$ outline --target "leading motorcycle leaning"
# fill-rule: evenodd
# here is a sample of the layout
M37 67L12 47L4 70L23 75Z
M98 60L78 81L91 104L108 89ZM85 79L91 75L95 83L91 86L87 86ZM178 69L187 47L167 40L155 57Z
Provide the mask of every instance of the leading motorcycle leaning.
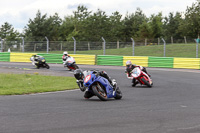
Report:
M38 70L40 67L49 69L50 67L46 62L45 58L42 56L37 55L33 55L30 59L31 62L32 60L32 65L34 65Z
M137 67L133 69L131 73L131 76L136 79L136 82L138 82L142 85L145 85L149 87L152 87L153 85L152 79L148 76L150 75L148 75L144 72L140 69L142 68Z
M128 79L132 79L132 87L135 87L139 82L141 85L145 85L149 87L152 87L153 85L152 79L149 77L151 77L149 73L148 75L146 68L144 67L133 64L132 63L129 59L126 63L126 69L125 73L126 73Z
M91 98L93 96L97 96L100 100L105 101L106 101L111 98L117 99L121 99L122 98L122 94L121 90L117 86L116 80L114 79L111 81L108 80L108 76L104 74L101 73L105 71L102 71L100 72L96 70L87 71L89 70L87 70L83 72L79 69L78 69L74 71L74 75L77 80L77 83L81 91L86 91L84 97L87 99Z

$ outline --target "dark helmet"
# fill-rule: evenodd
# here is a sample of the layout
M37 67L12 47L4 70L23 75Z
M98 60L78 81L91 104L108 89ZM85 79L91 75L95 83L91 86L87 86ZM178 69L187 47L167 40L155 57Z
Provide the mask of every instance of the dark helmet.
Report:
M74 72L74 77L78 80L83 79L84 74L83 73L81 69L76 69Z

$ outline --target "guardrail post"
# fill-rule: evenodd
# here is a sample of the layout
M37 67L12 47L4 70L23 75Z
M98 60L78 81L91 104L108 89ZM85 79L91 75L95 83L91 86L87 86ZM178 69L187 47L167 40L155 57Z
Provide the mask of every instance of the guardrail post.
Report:
M72 38L74 41L74 54L76 54L76 40L73 36Z
M3 41L1 37L0 36L1 44L1 52L3 52Z
M47 40L47 54L49 50L49 41L47 37L45 35L45 39Z
M103 55L105 55L105 50L106 42L104 38L102 37L103 42L104 40L103 47Z
M22 41L22 52L24 52L24 37L21 37Z
M134 56L135 43L133 38L131 38L132 42L132 55Z
M196 44L196 58L198 58L198 46L200 39L198 37L196 40L195 38Z
M164 41L164 55L163 55L165 58L166 54L166 43L164 39L162 38L163 43Z

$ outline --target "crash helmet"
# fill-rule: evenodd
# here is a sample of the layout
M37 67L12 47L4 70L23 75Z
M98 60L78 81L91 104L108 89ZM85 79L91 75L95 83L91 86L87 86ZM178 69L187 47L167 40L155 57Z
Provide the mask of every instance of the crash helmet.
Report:
M69 52L65 51L64 50L63 55L67 56L69 54L67 53Z
M84 75L81 69L76 69L74 72L74 77L78 80L83 79Z
M126 63L126 65L128 68L131 64L132 66L132 63L129 59Z

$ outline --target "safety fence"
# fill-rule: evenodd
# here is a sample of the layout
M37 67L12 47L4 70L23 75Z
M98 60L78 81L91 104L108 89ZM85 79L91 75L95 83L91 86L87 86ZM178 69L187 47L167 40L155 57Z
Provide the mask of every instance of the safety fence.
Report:
M94 65L102 65L121 66L125 66L125 64L127 60L131 60L133 62L132 63L146 67L151 67L170 68L175 68L194 69L200 69L200 58L186 58L166 57L158 57L138 56L125 56L105 55L96 55L78 54L70 54L70 56L74 57L76 61L77 64ZM62 64L62 54L55 54L27 53L0 53L0 62L31 62L30 59L31 55L37 54L42 56L46 59L47 63L53 63Z

